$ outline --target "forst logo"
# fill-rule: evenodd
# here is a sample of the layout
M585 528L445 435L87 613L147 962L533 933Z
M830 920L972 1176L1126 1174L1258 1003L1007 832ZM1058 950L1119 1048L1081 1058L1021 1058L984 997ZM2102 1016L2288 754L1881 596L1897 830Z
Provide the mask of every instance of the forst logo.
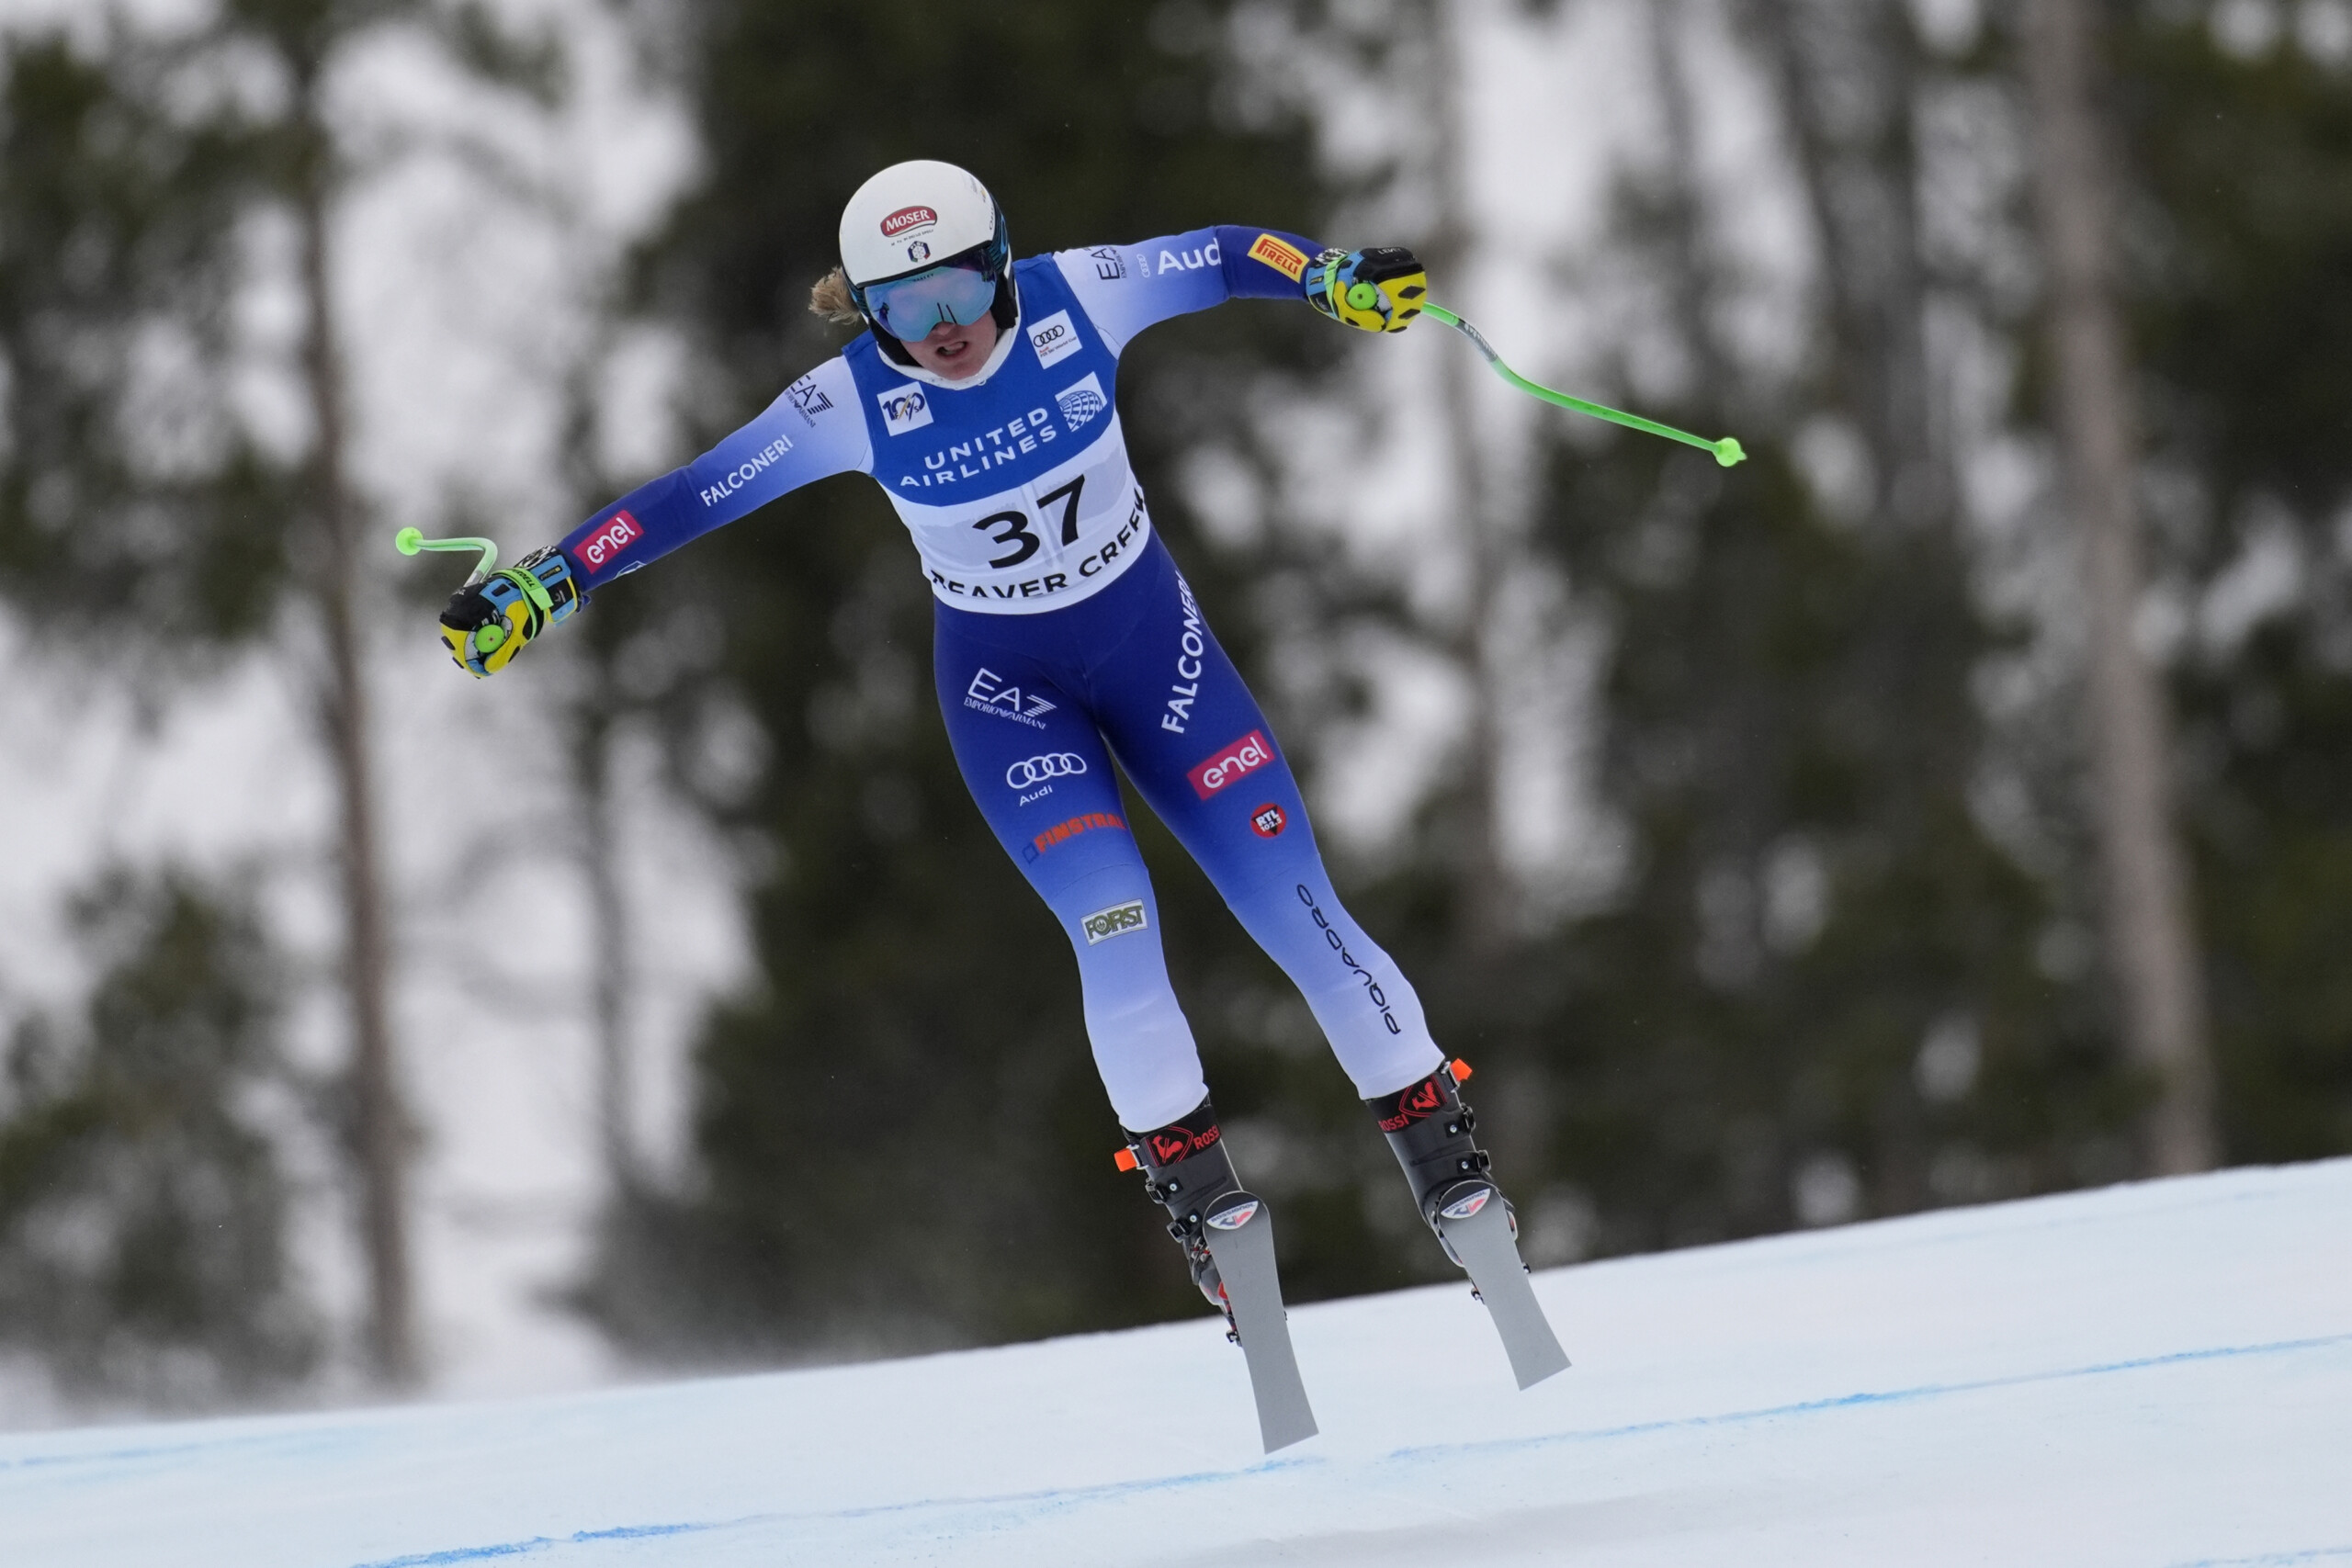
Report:
M1096 912L1084 918L1082 924L1090 946L1116 936L1148 928L1144 904L1139 900L1131 900Z
M1260 807L1252 816L1251 824L1254 833L1262 838L1279 837L1286 826L1286 816L1278 804L1269 803Z
M580 547L579 554L592 575L598 573L620 555L627 547L643 536L642 527L628 511L623 510L617 512Z
M881 220L880 231L885 239L895 239L911 231L935 224L938 220L936 212L926 206L910 206L895 211Z
M1201 799L1210 799L1222 788L1273 761L1271 744L1261 731L1253 730L1247 736L1226 745L1190 772L1188 778Z

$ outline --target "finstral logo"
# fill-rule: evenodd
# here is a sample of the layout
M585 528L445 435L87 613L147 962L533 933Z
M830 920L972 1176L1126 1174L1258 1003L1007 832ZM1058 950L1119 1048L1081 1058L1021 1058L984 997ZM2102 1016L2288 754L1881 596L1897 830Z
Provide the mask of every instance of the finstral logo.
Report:
M935 224L938 220L935 211L926 206L910 206L895 211L881 220L880 233L887 239L896 239L913 231Z
M1114 813L1085 813L1056 825L1035 836L1031 845L1023 847L1030 860L1073 838L1093 830L1109 829L1125 830L1125 821Z
M597 574L620 555L626 547L643 536L642 527L628 511L623 510L617 512L581 547L578 552L592 575Z
M1271 744L1261 731L1253 730L1247 736L1227 745L1188 773L1188 777L1200 799L1209 799L1226 786L1273 761Z

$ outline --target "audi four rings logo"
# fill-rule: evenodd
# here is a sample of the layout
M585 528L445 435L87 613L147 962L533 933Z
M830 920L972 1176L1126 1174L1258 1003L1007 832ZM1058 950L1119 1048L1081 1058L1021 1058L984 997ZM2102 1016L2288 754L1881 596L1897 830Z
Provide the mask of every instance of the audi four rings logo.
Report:
M1083 757L1069 753L1056 753L1032 757L1013 764L1006 771L1005 779L1008 787L1017 791L1026 790L1052 779L1082 774L1089 771Z

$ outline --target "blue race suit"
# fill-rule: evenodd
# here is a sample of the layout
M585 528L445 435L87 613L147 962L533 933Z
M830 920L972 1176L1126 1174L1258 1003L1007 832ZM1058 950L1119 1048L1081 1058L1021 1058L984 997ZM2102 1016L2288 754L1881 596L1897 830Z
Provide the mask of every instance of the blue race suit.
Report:
M1114 401L1116 357L1144 326L1237 296L1298 298L1298 274L1319 247L1293 234L1222 225L1128 246L1103 246L1025 259L1013 267L1018 317L975 375L953 382L887 355L869 332L788 389L764 412L697 459L635 491L573 530L561 546L585 588L616 578L800 485L840 472L865 472L883 485L912 536L935 599L934 674L952 747L967 786L1000 841L1060 920L1079 959L1091 1049L1115 1112L1131 1132L1158 1128L1191 1111L1206 1094L1197 1048L1167 977L1156 905L1110 763L1114 754L1141 794L1203 867L1244 926L1298 987L1362 1098L1398 1091L1442 1064L1412 987L1333 895L1294 777L1264 718L1158 536L1128 461Z

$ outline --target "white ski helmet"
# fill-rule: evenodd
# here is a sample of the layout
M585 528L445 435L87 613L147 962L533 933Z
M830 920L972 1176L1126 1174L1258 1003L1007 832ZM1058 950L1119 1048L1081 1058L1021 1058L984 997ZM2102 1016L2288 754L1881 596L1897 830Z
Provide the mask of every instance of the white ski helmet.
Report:
M868 290L952 267L976 272L993 286L990 308L1001 328L1010 328L1014 317L1008 228L1001 207L977 177L956 165L932 160L912 160L889 166L866 180L844 205L839 234L842 263L854 302L888 351L903 336L923 334L902 322L895 333Z

